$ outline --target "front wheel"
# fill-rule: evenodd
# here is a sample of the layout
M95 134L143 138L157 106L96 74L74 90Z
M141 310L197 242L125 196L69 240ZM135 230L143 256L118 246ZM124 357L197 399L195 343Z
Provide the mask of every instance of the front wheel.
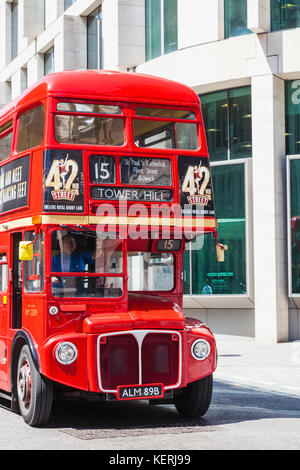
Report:
M25 422L31 426L36 426L46 424L50 416L52 407L53 397L53 384L39 373L35 366L28 346L24 344L19 356L17 372L17 389L18 401L21 414Z
M174 399L174 403L179 414L185 417L199 418L204 415L207 411L210 405L212 395L213 385L213 381L212 374L208 376L188 384L184 389L176 391Z

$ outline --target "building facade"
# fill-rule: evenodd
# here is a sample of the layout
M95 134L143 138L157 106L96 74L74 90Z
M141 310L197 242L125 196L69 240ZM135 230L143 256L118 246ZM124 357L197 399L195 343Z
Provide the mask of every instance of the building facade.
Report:
M296 52L300 40L300 0L209 0L72 0L0 0L0 34L2 46L0 53L0 106L8 103L45 74L70 69L106 69L145 73L164 77L187 84L198 93L201 101L211 162L214 186L219 240L228 246L224 263L216 263L213 240L210 236L191 242L185 255L184 292L184 311L205 321L215 332L255 337L258 341L275 342L300 339L300 173L300 55Z

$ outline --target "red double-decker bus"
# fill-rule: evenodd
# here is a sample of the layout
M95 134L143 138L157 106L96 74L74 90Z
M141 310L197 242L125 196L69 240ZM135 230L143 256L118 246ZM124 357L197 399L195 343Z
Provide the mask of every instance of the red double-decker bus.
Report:
M208 410L212 392L212 374L216 366L216 347L213 334L203 322L183 316L183 254L187 243L198 234L217 231L208 156L199 100L192 90L183 85L159 78L136 74L98 71L66 71L46 76L0 112L0 396L10 401L12 410L21 413L26 423L33 426L45 424L50 417L52 404L61 391L95 395L104 400L122 400L143 399L155 403L171 400L182 415L201 416Z

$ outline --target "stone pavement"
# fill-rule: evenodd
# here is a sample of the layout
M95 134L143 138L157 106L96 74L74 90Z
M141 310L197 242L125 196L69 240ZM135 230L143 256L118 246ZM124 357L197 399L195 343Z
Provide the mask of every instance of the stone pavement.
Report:
M300 341L274 344L262 344L257 342L252 338L239 337L217 334L215 337L217 342L218 354L218 366L213 378L237 385L252 387L289 395L300 398Z

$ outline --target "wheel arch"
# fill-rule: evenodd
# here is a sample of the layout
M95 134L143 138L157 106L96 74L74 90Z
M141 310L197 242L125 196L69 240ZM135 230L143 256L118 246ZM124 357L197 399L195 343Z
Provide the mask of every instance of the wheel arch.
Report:
M19 355L21 350L24 345L28 345L34 364L38 372L40 372L40 368L39 359L35 348L34 343L29 333L24 330L18 330L15 335L12 342L10 358L10 389L12 393L12 410L18 412L19 410L16 387L16 374L18 365L18 361Z

